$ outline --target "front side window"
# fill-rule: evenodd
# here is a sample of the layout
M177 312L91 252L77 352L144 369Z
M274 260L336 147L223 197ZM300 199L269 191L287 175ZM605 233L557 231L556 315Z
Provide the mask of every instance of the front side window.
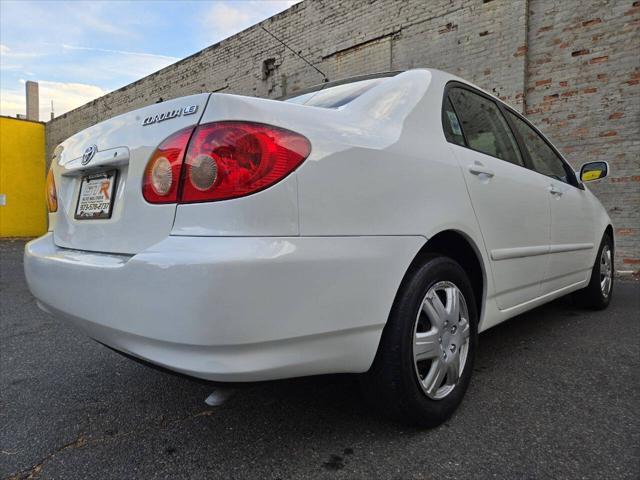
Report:
M518 116L509 111L508 114L523 142L531 160L533 170L544 175L548 176L566 183L570 183L564 163L555 152L545 141L540 135Z
M462 125L462 130L469 147L478 151L520 166L525 166L516 141L505 119L496 104L492 101L482 96L463 88L451 88L448 94Z

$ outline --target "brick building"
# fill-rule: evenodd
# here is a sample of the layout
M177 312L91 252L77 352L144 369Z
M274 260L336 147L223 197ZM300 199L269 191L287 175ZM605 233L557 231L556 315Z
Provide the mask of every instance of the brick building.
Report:
M640 0L305 0L282 13L153 74L46 123L47 152L66 137L101 120L157 101L194 93L212 91L271 97L278 97L321 82L321 76L262 29L262 25L311 60L333 80L357 74L427 66L442 69L461 76L490 91L522 111L546 133L574 166L590 160L607 160L611 166L611 178L591 187L607 207L616 228L618 270L640 269Z

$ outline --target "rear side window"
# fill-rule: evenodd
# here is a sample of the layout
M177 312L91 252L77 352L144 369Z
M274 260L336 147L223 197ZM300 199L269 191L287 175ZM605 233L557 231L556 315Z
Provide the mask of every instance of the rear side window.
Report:
M570 184L564 162L537 132L518 116L509 111L507 112L517 132L520 136L530 157L533 169L539 173Z
M492 101L482 96L461 88L451 88L449 92L449 97L461 122L465 138L469 147L478 151L520 166L524 165L517 143L505 119L496 104Z
M465 146L465 142L461 127L460 122L456 114L448 97L446 97L443 106L443 117L442 119L445 136L448 141L461 146Z

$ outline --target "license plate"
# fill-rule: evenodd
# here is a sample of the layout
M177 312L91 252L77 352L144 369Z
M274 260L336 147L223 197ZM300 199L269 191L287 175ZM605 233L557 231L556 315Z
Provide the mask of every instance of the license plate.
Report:
M81 220L98 219L108 219L111 217L114 201L117 172L116 170L105 172L86 176L82 178L76 211L75 214L75 219Z

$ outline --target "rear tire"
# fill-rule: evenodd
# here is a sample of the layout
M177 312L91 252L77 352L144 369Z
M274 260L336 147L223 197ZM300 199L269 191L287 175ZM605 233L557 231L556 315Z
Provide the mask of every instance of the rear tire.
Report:
M610 236L605 233L602 239L595 262L593 267L589 284L584 288L574 293L573 296L575 302L578 306L597 310L601 310L607 308L611 300L613 294L614 274L614 267L613 242Z
M468 277L460 265L448 257L429 255L410 269L402 283L383 333L376 357L370 371L361 376L361 385L367 399L379 412L396 420L422 427L435 427L449 418L460 404L471 378L477 342L477 312L473 290Z

